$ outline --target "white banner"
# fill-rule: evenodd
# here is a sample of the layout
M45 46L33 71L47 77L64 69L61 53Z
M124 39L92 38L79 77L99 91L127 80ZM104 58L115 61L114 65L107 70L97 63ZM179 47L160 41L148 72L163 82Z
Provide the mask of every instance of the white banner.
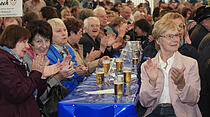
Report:
M0 0L0 17L13 17L22 16L23 14L23 7L22 9L23 5L22 0Z

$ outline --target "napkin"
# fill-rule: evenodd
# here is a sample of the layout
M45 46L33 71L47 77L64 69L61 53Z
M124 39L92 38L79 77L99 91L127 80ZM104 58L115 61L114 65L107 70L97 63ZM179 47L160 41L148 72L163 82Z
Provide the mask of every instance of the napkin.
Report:
M109 94L114 93L114 89L105 89L107 90L103 90L91 91L87 91L84 93L91 94Z

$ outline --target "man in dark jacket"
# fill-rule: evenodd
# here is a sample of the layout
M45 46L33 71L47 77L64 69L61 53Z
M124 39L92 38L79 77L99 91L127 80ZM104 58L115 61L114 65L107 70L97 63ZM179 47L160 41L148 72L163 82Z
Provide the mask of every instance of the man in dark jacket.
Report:
M209 33L210 29L210 7L208 7L204 9L204 14L198 19L199 23L197 26L196 24L196 26L192 32L190 36L191 42L192 40L192 45L197 49L202 39Z
M112 56L113 48L110 46L108 46L106 40L102 39L99 37L100 27L100 22L98 18L96 17L90 17L86 19L85 18L84 24L84 28L86 32L86 34L85 32L79 42L79 44L82 44L83 46L83 55L84 59L86 57L88 53L90 53L92 49L95 50L99 50L101 53L101 57L106 55L111 57Z
M199 45L198 49L199 55L199 59L198 61L199 65L199 69L201 80L201 90L200 99L198 104L200 108L201 112L203 116L204 117L209 117L210 115L209 111L210 109L210 104L209 106L210 100L209 102L210 91L209 82L210 82L209 78L210 62L210 52L209 54L210 46L210 33L208 33L202 40Z

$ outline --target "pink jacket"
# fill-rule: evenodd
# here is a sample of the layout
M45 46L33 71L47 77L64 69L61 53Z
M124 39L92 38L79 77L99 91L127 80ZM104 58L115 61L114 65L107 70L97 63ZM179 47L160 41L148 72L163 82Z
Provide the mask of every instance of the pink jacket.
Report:
M197 61L191 58L182 55L178 52L176 52L175 55L174 63L173 63L172 67L178 67L179 69L185 66L186 68L184 72L184 76L186 84L182 91L179 91L173 81L170 77L171 74L169 72L169 87L171 102L173 106L175 113L177 117L202 117L198 106L197 103L199 101L200 95L200 80ZM147 108L147 110L144 116L148 115L158 106L161 94L163 90L164 82L164 75L162 70L158 66L158 76L155 89L149 82L149 78L146 72L144 67L145 63L143 63L141 67L141 83L142 81L140 92L140 101L142 105L143 106ZM153 62L158 64L158 53L152 60Z

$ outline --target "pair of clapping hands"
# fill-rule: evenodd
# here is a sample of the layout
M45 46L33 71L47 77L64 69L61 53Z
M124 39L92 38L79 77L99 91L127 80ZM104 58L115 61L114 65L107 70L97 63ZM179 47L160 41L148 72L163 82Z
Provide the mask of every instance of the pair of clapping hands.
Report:
M90 62L96 59L97 57L98 59L101 55L101 51L99 50L94 50L94 47L92 48L90 53L87 53L86 58L87 61ZM99 59L99 64L102 64L103 59L104 60L108 60L111 58L108 56L103 56L103 57Z
M66 56L63 60L61 64L59 59L58 58L58 62L55 64L48 66L49 64L49 59L47 62L43 59L45 59L45 55L41 54L37 55L35 55L35 56L32 63L32 70L34 70L38 71L42 73L42 79L45 79L50 76L55 75L56 79L58 79L60 81L64 79L65 78L71 78L75 75L72 74L76 71L79 76L87 71L87 68L81 65L74 66L74 64L71 60L72 57L70 56Z
M76 72L78 76L80 76L84 75L87 71L87 67L86 67L83 65L74 65L74 64L71 59L72 58L69 54L69 56L66 56L63 60L61 64L61 68L60 71L58 71L56 75L58 76L60 77L58 77L60 81L64 79L65 78L71 78L75 75L72 73ZM55 66L59 66L59 61L55 64L58 64Z
M144 67L147 74L149 78L149 83L154 87L156 87L156 82L158 75L158 73L157 64L154 64L151 59L152 58L148 58ZM174 67L172 67L171 70L171 78L174 82L174 84L178 86L176 87L180 90L182 90L183 89L185 85L185 81L184 76L185 67L182 67L181 69Z

